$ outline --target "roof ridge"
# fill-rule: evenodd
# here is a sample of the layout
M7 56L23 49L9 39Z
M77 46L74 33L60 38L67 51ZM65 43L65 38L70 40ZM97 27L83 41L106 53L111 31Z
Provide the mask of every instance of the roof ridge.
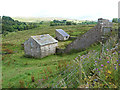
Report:
M58 42L58 41L48 34L44 34L44 35L45 36L41 37L43 35L31 36L31 38L33 38L40 46L41 44L41 46L50 44Z
M61 29L57 29L55 30L63 36L71 36L65 32L65 31Z

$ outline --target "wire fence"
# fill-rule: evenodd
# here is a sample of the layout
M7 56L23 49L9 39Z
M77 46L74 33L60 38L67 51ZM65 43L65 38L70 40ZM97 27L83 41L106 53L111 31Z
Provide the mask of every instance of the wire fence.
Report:
M90 62L91 62L95 63L92 61L96 59L100 59L99 56L100 56L100 52L98 51L93 50L93 51L88 52L88 54L81 56L76 57L73 61L72 59L72 64L66 64L68 65L64 68L59 69L58 73L57 73L53 75L57 77L53 78L55 77L51 78L50 75L47 79L47 81L43 80L45 79L40 79L38 84L37 82L37 88L49 88L47 87L56 88L74 88L81 87L81 85L85 84L83 85L87 85L83 87L85 88L89 86L87 82L84 82L83 76L85 78L89 76L87 75L91 72L87 72L85 71L89 71L84 68L89 66L90 69L91 67L94 71L95 67L94 70L92 67L98 66L97 65L96 63L91 65ZM113 37L110 37L110 39L106 41L106 42L103 49L104 49L105 52L107 48L112 49L117 49L118 47L117 39L117 35ZM100 73L98 72L97 72L98 74ZM87 60L88 59L90 60Z
M37 82L37 88L45 88L49 87L54 88L62 88L60 87L69 88L74 88L72 87L76 88L81 85L82 81L82 75L85 70L83 69L82 64L86 63L84 60L84 63L82 63L85 57L89 57L89 54L90 54L94 55L89 58L91 61L94 57L95 58L96 55L100 53L94 51L87 54L82 56L80 56L76 57L73 61L72 59L72 64L69 64L65 67L67 68L64 68L58 71L60 72L56 73L57 76L54 78L50 78L50 76L49 76L47 81L43 79L40 79L38 84ZM84 76L86 76L85 74Z
M38 87L43 88L51 87L54 88L65 87L69 87L69 83L72 82L72 84L77 82L76 81L72 79L76 79L75 78L78 74L78 70L79 66L74 63L71 64L73 65L67 65L66 68L60 69L62 70L58 72L60 73L56 73L57 77L53 78L54 79L49 80L50 76L48 79L48 82L45 81L45 83L44 80L41 79L39 83L37 85ZM77 83L79 83L78 81ZM42 84L44 83L44 85Z

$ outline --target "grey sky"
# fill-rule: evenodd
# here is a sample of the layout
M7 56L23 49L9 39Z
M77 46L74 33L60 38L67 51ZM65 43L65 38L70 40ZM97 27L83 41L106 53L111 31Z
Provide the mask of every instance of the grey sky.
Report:
M118 15L118 1L120 0L3 0L0 2L2 2L0 6L0 15L4 15L14 17L20 16L29 17L61 17L77 19L83 20L84 19L92 20L96 20L101 17L103 18L110 19L114 18L115 16L117 19Z

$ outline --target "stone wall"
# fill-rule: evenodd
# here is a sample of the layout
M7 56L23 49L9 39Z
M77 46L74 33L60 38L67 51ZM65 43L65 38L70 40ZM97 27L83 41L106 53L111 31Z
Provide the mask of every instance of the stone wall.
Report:
M44 45L46 46L41 46L40 50L41 52L41 56L40 57L42 58L49 55L57 53L56 52L56 47L58 46L57 43L53 43L55 44Z
M98 21L99 26L101 23L103 27L112 27L112 23L108 21L110 20L106 19L99 18Z
M70 35L69 40L76 39L78 38L76 37L71 37Z
M41 55L40 50L40 46L34 39L30 38L24 43L24 47L25 55L26 55L38 58L40 58Z
M68 45L67 46L65 50L63 51L66 52L66 53L71 51L73 49L80 50L78 49L83 49L88 47L92 44L96 42L101 40L102 31L103 27L111 27L112 25L113 24L109 23L109 20L107 20L103 19L103 21L102 20L102 18L99 22L98 20L98 24L83 35L81 37L77 37L77 39L73 41L73 42ZM104 23L100 23L102 22L103 22Z
M56 54L59 54L64 53L64 49L58 48L56 48Z

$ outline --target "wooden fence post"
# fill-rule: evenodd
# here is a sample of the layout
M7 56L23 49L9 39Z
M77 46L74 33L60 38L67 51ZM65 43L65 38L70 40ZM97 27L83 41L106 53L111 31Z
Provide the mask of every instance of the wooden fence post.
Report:
M82 82L82 77L81 64L81 59L80 55L78 56L79 60L79 77L80 87L82 84L81 85Z

